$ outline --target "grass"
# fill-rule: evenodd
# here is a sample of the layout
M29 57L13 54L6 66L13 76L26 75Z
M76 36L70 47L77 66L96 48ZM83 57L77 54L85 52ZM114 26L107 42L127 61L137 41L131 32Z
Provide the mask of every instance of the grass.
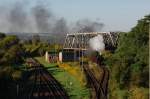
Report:
M76 79L76 80L80 81L80 83L82 86L86 85L86 81L84 73L83 73L79 64L80 63L75 62L77 63L73 62L72 63L70 62L67 62L63 63L58 63L58 65L59 67L64 69L66 71L71 75L75 77Z
M78 78L75 76L71 74L66 70L62 68L59 68L57 63L51 63L53 64L47 63L44 59L44 57L36 57L37 60L46 67L51 74L58 80L68 93L70 97L70 99L89 99L90 94L89 89L82 85Z

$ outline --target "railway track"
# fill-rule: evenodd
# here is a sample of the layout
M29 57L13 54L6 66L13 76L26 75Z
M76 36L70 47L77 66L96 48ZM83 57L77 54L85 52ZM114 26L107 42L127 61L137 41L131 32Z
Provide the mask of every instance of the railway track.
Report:
M19 93L18 98L19 99L69 99L69 96L68 95L57 80L38 62L32 58L28 60L30 64L30 67L27 69L29 70L25 77L26 78L27 78L25 82L24 81L24 85L22 91Z
M94 74L89 68L87 65L89 64L84 64L83 67L85 73L88 80L88 82L93 89L94 89L95 93L95 97L93 98L98 99L107 99L108 87L107 89L108 86L109 72L105 67L101 67L102 71L102 73L101 78L97 79L96 78Z

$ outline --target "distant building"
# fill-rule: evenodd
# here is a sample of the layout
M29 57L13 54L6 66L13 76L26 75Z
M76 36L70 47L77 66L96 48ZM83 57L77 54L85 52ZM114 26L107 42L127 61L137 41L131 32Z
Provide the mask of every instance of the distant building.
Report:
M45 59L47 62L54 63L58 61L61 62L66 62L71 61L69 62L74 61L79 61L80 57L83 55L82 52L77 50L71 49L67 50L69 49L65 50L67 49L63 49L62 51L46 51L45 55Z
M79 61L80 57L83 56L83 52L79 50L71 49L63 49L62 52L59 53L59 61L64 62L68 62Z
M55 51L46 51L45 56L45 58L46 62L53 63L57 62L59 59L59 52Z

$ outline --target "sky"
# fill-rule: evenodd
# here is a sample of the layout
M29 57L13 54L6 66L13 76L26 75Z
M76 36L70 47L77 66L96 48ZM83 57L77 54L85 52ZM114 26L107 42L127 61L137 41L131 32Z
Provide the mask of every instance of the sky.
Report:
M137 21L138 20L142 18L146 15L150 14L150 0L21 0L28 4L29 5L31 6L38 2L44 3L49 6L49 8L56 16L60 17L64 17L69 23L74 22L81 19L88 19L101 22L105 24L104 25L103 31L130 31L130 29L136 25ZM20 0L0 0L0 6L8 6L8 5L17 1L22 1Z

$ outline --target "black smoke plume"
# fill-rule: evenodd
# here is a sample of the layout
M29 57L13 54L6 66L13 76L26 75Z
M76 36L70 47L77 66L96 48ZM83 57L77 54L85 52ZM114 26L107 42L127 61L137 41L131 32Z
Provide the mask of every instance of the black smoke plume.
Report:
M74 28L76 32L92 32L101 31L104 25L103 23L96 21L92 21L88 19L85 19L77 21Z
M45 5L41 5L40 4L36 5L36 6L32 8L32 13L35 20L36 25L38 30L38 32L42 33L46 33L50 32L51 27L50 24L50 20L52 17L52 13L45 7L43 6Z
M64 33L68 33L69 32L67 24L65 19L63 18L59 18L61 19L58 19L54 25L53 30L52 28L52 33L56 34L64 35ZM62 34L60 34L60 33L61 33Z
M0 32L10 32L25 33L23 32L32 33L50 33L54 35L62 37L66 35L66 33L79 32L88 32L101 31L104 25L103 23L96 21L92 21L88 19L79 20L76 22L74 22L74 26L70 25L68 25L68 23L65 18L59 17L54 17L57 15L54 15L49 7L49 5L45 5L38 1L40 1L41 0L36 1L38 2L34 4L36 5L30 5L30 2L28 2L28 5L25 1L21 0L23 1L18 1L14 3L9 5L8 9L3 11L4 10L0 9L1 12L0 17ZM48 0L44 0L45 3ZM0 8L4 8L1 6L0 6ZM7 6L7 5L3 5L3 6Z
M10 26L8 30L8 31L13 32L24 32L27 28L27 23L28 25L27 20L27 13L25 12L25 8L23 7L25 7L22 3L18 2L16 2L12 7L10 10L8 17L9 24Z

